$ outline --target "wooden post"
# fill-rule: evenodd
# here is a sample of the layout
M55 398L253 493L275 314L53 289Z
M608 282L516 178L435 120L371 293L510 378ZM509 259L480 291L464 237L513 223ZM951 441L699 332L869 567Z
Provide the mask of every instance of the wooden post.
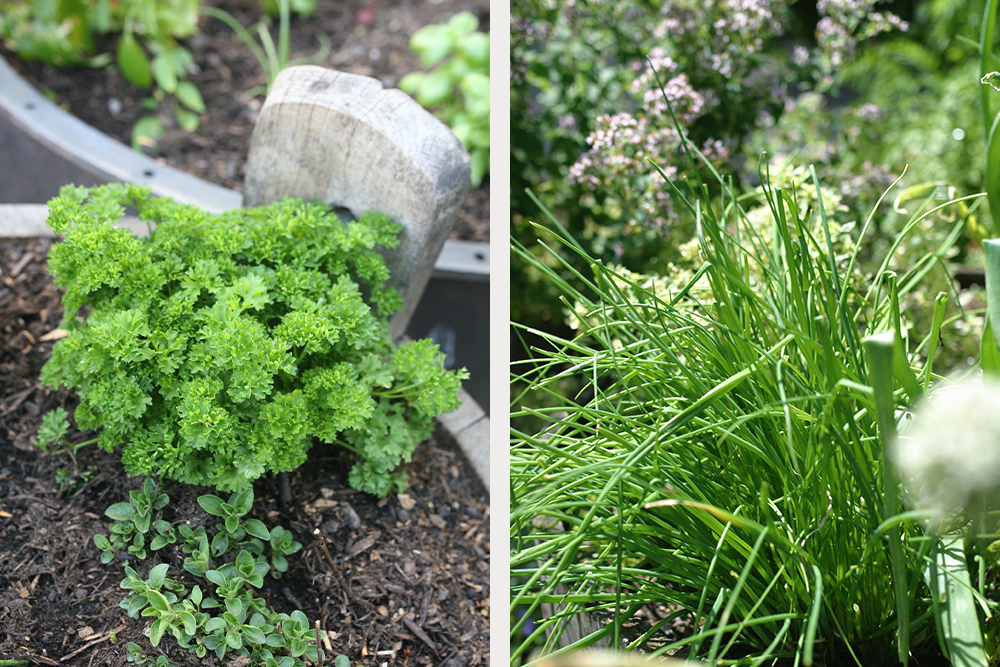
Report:
M378 80L315 66L297 66L280 72L263 106L250 142L243 206L257 206L279 200L288 195L322 202L347 210L357 218L368 209L384 213L403 226L399 247L383 253L392 276L391 282L402 294L406 305L389 320L394 340L402 335L433 270L434 264L470 187L470 157L453 132L403 92L384 88Z

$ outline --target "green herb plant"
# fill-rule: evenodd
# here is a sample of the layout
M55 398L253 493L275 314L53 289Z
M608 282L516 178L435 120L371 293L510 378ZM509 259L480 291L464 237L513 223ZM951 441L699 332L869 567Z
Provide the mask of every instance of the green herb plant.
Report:
M38 59L57 66L85 65L92 67L103 67L113 62L111 53L95 53L97 36L117 35L114 60L122 74L129 82L143 89L153 89L151 105L169 96L178 125L189 132L196 129L205 106L198 88L186 78L194 63L190 52L178 40L196 34L200 0L99 0L95 2L48 2L41 0L23 2L4 2L0 7L0 36L10 41L19 58L30 60ZM133 147L156 147L156 138L163 134L163 126L155 116L144 116L133 128Z
M259 22L249 29L244 28L234 16L224 10L208 6L202 7L201 12L206 15L222 21L241 39L252 52L266 74L267 82L266 86L256 86L244 94L249 97L267 93L280 72L289 67L304 64L315 64L323 61L329 53L331 46L328 36L321 31L317 32L317 37L320 42L320 48L313 56L289 60L289 28L290 14L293 9L304 19L315 9L315 0L265 0L261 3L269 16L279 18L278 42L277 49L267 26L264 21ZM260 41L259 45L251 33L257 31Z
M102 552L101 563L109 564L119 553L126 552L139 559L145 559L147 554L146 546L155 551L177 541L176 531L162 517L162 511L169 501L168 495L158 492L155 484L151 478L146 480L141 489L130 491L130 502L115 503L106 510L105 514L115 520L110 526L110 538L102 535L94 535L95 544Z
M399 228L385 216L369 213L345 225L324 205L289 199L264 207L213 214L163 198L150 197L147 187L114 184L91 189L68 186L49 205L48 225L66 238L49 252L49 268L62 288L66 337L57 342L40 376L45 386L74 388L82 399L74 415L79 428L101 429L97 444L108 451L121 446L123 464L130 475L150 475L229 491L242 490L267 471L290 471L303 463L314 438L341 445L359 456L348 478L353 487L381 496L406 487L406 474L396 469L433 430L433 416L456 408L459 383L468 373L445 371L442 354L429 339L395 347L388 334L388 316L403 303L375 246L395 247ZM156 230L143 240L116 226L125 204ZM91 310L82 323L75 317L84 306Z
M130 501L111 505L105 514L117 520L112 524L110 537L98 534L94 539L106 564L119 555L124 558L144 560L148 553L130 548L122 552L121 527L125 525L138 536L144 534L143 528L155 527L160 536L167 534L175 538L158 545L154 537L153 550L175 542L185 556L180 578L169 578L170 565L165 561L150 567L144 576L131 564L123 564L125 576L120 585L129 595L119 604L132 618L151 618L149 641L154 648L168 635L201 659L211 652L218 660L246 656L252 663L272 667L297 667L322 660L317 641L323 638L299 609L288 614L274 612L255 594L269 571L277 578L262 548L275 532L280 545L272 548L271 559L297 551L296 542L283 543L283 538L292 534L277 526L270 531L259 520L246 517L254 499L250 488L234 493L227 502L212 494L199 496L198 502L208 513L225 518L218 526L209 554L208 534L203 526L169 525L159 517L170 500L149 477L140 491L130 491ZM128 662L158 665L166 658L147 658L139 645L128 643ZM202 581L190 585L181 580L192 576Z
M489 134L490 124L489 107L489 35L478 31L479 21L472 12L464 11L451 17L447 23L426 26L416 31L411 38L410 45L412 51L421 56L421 64L425 69L438 66L430 72L412 72L401 78L398 85L400 89L413 95L420 104L431 111L451 128L470 153L471 161L472 186L477 188L489 168Z
M836 253L818 178L813 174L817 205L801 209L797 189L772 187L764 161L760 170L762 188L750 202L719 177L724 197L714 203L699 182L685 186L667 181L678 204L697 217L698 265L684 284L662 292L598 262L552 217L546 233L592 268L592 277L576 274L581 289L560 277L568 262L544 260L515 242L514 251L581 307L585 330L571 341L546 334L525 377L513 376L531 391L550 392L566 374L580 378L583 398L541 409L513 408L511 462L512 611L512 665L521 664L534 650L570 652L606 638L614 648L639 648L663 626L685 619L693 631L652 653L686 651L689 659L719 664L789 660L805 665L907 661L939 650L956 664L986 666L978 608L988 617L998 611L983 575L970 578L970 567L983 552L973 540L959 544L926 531L926 511L904 506L899 473L885 452L908 421L907 408L930 388L942 315L913 347L927 350L922 366L907 354L906 331L901 327L900 298L920 287L922 272L948 250L900 275L887 270L888 258L865 283L852 279L859 247L844 256ZM611 619L574 642L563 636L577 615L605 612ZM649 603L672 610L650 627L630 635L629 621ZM957 203L949 200L910 216L900 237L918 228L922 218ZM772 220L764 232L748 217L747 206L762 201ZM546 424L527 432L518 426L529 416ZM524 631L527 619L536 619L535 630Z
M68 414L62 407L58 407L43 416L36 440L36 444L46 455L57 455L64 452L70 456L73 465L72 469L60 468L56 470L56 484L66 492L71 492L98 474L96 469L81 471L76 458L77 452L84 447L97 442L96 438L77 443L70 443L65 439L69 429Z

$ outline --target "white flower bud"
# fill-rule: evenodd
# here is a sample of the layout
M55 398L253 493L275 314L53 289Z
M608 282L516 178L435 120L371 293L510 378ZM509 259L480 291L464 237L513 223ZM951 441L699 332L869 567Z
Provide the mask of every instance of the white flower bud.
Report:
M934 528L946 528L945 518L959 514L966 519L975 519L984 499L988 510L1000 507L1000 384L990 378L982 381L967 381L951 386L941 387L920 401L915 408L913 422L890 452L915 505L935 513L929 524Z

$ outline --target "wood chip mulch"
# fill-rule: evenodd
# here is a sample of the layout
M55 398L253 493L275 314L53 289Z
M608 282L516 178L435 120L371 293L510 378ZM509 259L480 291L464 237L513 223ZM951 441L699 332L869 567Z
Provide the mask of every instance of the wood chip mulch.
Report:
M289 558L290 570L280 579L267 578L259 594L276 611L288 613L298 608L328 633L327 664L338 654L347 654L353 665L388 666L430 665L450 667L489 664L489 496L456 450L440 436L421 444L407 468L411 482L406 494L380 499L349 489L346 480L351 455L334 447L315 445L306 464L291 475L292 505L280 506L277 479L265 476L255 484L254 518L290 529L305 547ZM137 642L152 659L162 654L178 667L222 664L208 657L201 661L167 637L154 649L148 642L148 618L130 619L118 604L123 598L121 564L102 565L92 535L107 531L106 507L122 500L144 480L126 476L118 455L87 446L76 455L76 468L68 455L46 456L33 445L42 416L59 405L71 413L79 400L66 389L54 391L39 386L38 375L53 346L41 338L58 326L62 311L57 291L44 267L50 240L0 241L0 660L23 659L30 664L81 666L126 664L126 643ZM164 518L212 527L216 519L202 512L195 498L212 489L164 485L171 498ZM143 575L162 558L171 565L168 575L190 584L180 566L183 554L166 549L132 565ZM73 432L69 439L80 442L89 435Z

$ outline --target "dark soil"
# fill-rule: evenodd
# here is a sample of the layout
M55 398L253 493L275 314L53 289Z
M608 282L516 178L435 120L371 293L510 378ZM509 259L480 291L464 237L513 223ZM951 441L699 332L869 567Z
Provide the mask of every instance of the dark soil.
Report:
M338 654L346 654L354 665L445 665L449 666L489 664L489 507L487 494L456 451L440 437L421 444L407 468L411 479L407 495L380 499L349 489L346 480L351 455L338 448L315 446L306 465L290 475L293 504L281 506L276 478L263 478L255 485L253 515L271 527L279 525L291 530L305 548L289 557L289 571L277 581L267 577L259 594L274 611L289 613L298 608L328 633L327 664ZM92 535L108 532L104 509L123 500L144 481L125 474L118 455L89 446L78 451L75 465L67 454L47 456L33 445L42 415L60 405L71 413L79 400L66 389L54 391L39 386L38 375L53 345L40 339L60 323L60 296L43 265L51 240L0 241L0 660L20 659L34 665L126 665L126 643L137 642L148 656L166 655L174 666L221 665L221 661L195 658L166 636L156 649L149 645L149 618L131 619L118 605L125 595L119 584L124 575L120 562L103 565ZM201 511L195 497L213 490L183 485L162 488L172 498L163 518L213 530L216 519ZM162 558L171 565L168 575L191 584L170 547L131 564L143 576ZM89 434L71 432L69 439L81 443ZM320 538L326 543L335 571L323 553Z
M169 100L161 102L156 112L168 131L157 146L157 160L209 181L241 191L249 139L264 99L263 94L253 97L246 94L267 81L262 68L245 44L220 20L202 16L199 33L183 42L191 52L199 72L188 77L198 86L208 109L195 133L178 129ZM409 38L421 26L445 22L458 11L468 10L479 16L480 30L489 31L489 1L481 0L318 0L315 12L306 21L293 17L290 30L290 56L292 60L318 52L317 30L325 33L331 42L331 53L319 65L380 79L385 87L395 86L404 74L421 70L419 58L409 51ZM149 94L127 82L115 69L59 68L36 62L20 62L5 45L0 44L0 53L28 81L54 99L64 109L122 143L131 145L131 129L138 119L150 113L139 104ZM489 241L489 179L469 194L451 237L479 241ZM205 0L204 4L228 11L247 28L262 19L259 0ZM371 23L365 23L366 7L375 11ZM114 43L108 43L103 50L114 53ZM277 35L276 24L271 33Z

